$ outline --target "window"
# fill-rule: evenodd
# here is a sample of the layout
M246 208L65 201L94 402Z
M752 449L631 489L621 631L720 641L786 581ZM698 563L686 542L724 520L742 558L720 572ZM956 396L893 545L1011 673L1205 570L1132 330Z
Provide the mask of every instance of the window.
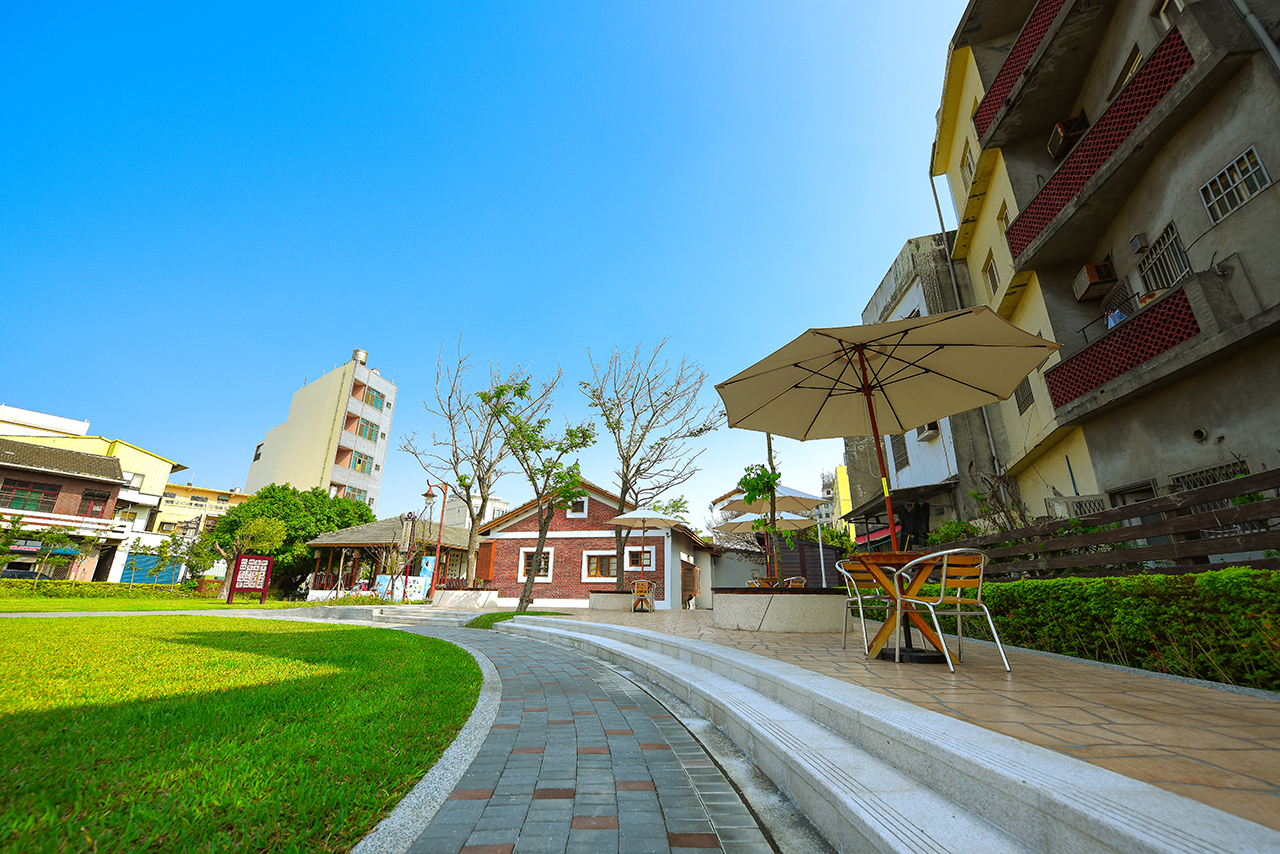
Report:
M365 474L372 474L372 457L358 452L353 452L350 463L350 468Z
M996 294L999 288L999 273L998 268L994 260L993 252L989 251L982 271L992 297Z
M1136 72L1144 57L1139 47L1134 45L1119 73L1117 78L1108 96L1108 101L1113 100L1120 92Z
M654 547L647 547L643 548L627 548L628 567L628 571L637 571L650 570L653 568L654 552Z
M363 418L358 421L357 434L362 437L373 442L377 442L379 431L378 425Z
M115 519L130 522L136 521L138 517L138 511L118 510L115 514Z
M1270 184L1270 179L1257 154L1255 147L1250 147L1221 172L1203 186L1200 191L1203 203L1212 222L1216 224Z
M55 503L60 490L59 485L14 480L6 478L0 488L0 507L11 509L44 512L53 512Z
M162 496L166 499L176 499L176 493L170 492L164 492Z
M254 463L259 460L261 456L264 443L259 443L256 447L253 459Z
M966 138L962 152L960 162L960 168L966 190L969 188L972 182L976 168L969 142Z
M1160 0L1153 15L1158 18L1163 26L1167 29L1172 28L1176 15L1185 8L1184 0Z
M1001 235L1003 235L1007 232L1010 222L1007 202L1002 202L997 218L998 227Z
M584 496L573 500L566 512L566 518L587 518L587 509L588 499Z
M372 406L380 411L384 409L385 403L385 398L383 394L371 388L366 387L363 398L365 403Z
M98 518L102 518L107 504L110 498L110 493L106 491L85 489L82 494L82 498L76 515Z
M161 532L171 532L175 530L175 523L171 522L160 522L159 528Z
M368 497L367 490L352 488L354 487L347 487L344 492L342 497L365 503Z
M905 438L903 434L894 434L889 437L892 455L894 460L895 467L895 471L899 472L910 465L908 450Z
M193 503L208 503L208 496L196 496L194 495L189 497L189 501Z
M584 553L584 564L583 581L613 580L617 578L618 564L616 553L589 553Z
M1138 271L1146 291L1150 292L1170 287L1191 273L1189 262L1180 241L1175 224L1170 223L1152 245L1138 265Z
M229 495L220 495L215 499L220 503L229 503Z
M549 583L552 579L552 560L555 549L544 549L541 559L536 568L534 577L535 583ZM532 564L535 556L535 548L522 548L521 553L518 581L523 582L527 579L526 570Z
M1024 414L1030 407L1034 401L1034 396L1029 377L1025 377L1016 388L1014 394L1014 398L1020 414Z

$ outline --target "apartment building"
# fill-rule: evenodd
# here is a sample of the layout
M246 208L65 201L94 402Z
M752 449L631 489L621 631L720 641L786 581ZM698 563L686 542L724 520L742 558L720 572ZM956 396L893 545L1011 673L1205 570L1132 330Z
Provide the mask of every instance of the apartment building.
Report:
M471 529L471 515L467 510L466 502L454 495L449 495L445 505L443 515L445 526L467 530ZM506 514L510 509L509 503L503 499L491 496L486 504L484 516L479 520L481 526L485 525L497 518ZM481 501L478 496L472 498L472 506L478 511Z
M212 531L221 517L231 508L248 500L250 496L235 489L221 490L182 484L170 483L165 487L153 530L165 535L176 533L185 536L193 536L205 531Z
M1018 326L1064 345L1006 401L988 408L1000 469L1012 475L1031 512L1085 512L1280 464L1272 427L1280 405L1268 391L1280 377L1280 240L1280 197L1270 174L1280 167L1280 56L1274 39L1280 1L1234 3L1229 0L1038 0L973 0L963 14L950 46L930 172L947 178L959 221L950 257L966 270L977 302L988 304Z
M356 349L349 361L294 392L286 422L270 430L255 449L243 492L250 495L269 483L289 484L303 491L318 486L333 496L360 500L375 509L385 460L397 386L367 366L367 352Z

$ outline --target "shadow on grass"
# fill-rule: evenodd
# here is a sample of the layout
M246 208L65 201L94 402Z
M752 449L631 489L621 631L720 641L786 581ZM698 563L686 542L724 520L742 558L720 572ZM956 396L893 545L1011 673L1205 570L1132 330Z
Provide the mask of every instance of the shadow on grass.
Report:
M224 653L284 659L330 670L329 674L289 677L267 685L225 688L104 705L68 707L0 716L0 737L6 760L0 764L0 851L275 851L296 850L345 851L369 830L435 762L473 710L482 677L470 655L443 642L399 633L368 644L364 632L285 632L277 634L237 631L181 632L169 641L219 657ZM140 662L137 678L147 679L147 662ZM212 665L234 669L233 660Z

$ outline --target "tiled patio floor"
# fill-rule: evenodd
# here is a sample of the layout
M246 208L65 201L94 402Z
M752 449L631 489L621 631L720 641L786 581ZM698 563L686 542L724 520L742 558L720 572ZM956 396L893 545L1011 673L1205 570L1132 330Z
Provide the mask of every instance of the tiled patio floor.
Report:
M1261 698L1007 649L1013 673L1006 673L993 646L967 644L965 661L952 676L943 665L900 664L864 658L856 626L852 630L847 651L840 648L840 635L730 631L715 628L710 611L661 611L651 614L583 610L565 615L579 620L637 627L725 645L789 663L862 686L965 721L1067 754L1280 830L1280 699Z

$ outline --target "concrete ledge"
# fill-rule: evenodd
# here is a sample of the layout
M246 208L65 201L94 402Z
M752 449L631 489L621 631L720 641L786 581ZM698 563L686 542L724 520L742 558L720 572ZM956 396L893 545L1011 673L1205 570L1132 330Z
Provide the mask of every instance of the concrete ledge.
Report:
M634 602L634 596L631 592L603 591L589 591L589 608L595 610L618 611L630 611Z
M501 630L575 647L600 658L623 664L666 688L720 726L804 812L834 846L844 851L1005 851L1227 854L1239 852L1280 852L1280 833L1205 805L1075 759L794 666L718 645L642 630L548 618L520 617L497 626Z
M474 610L489 607L497 607L498 595L497 590L444 590L439 592L434 604L437 608L446 609L465 609Z
M753 590L750 594L716 593L713 614L715 627L733 630L781 632L838 632L842 630L846 597L838 595L798 595L786 593L763 593Z

